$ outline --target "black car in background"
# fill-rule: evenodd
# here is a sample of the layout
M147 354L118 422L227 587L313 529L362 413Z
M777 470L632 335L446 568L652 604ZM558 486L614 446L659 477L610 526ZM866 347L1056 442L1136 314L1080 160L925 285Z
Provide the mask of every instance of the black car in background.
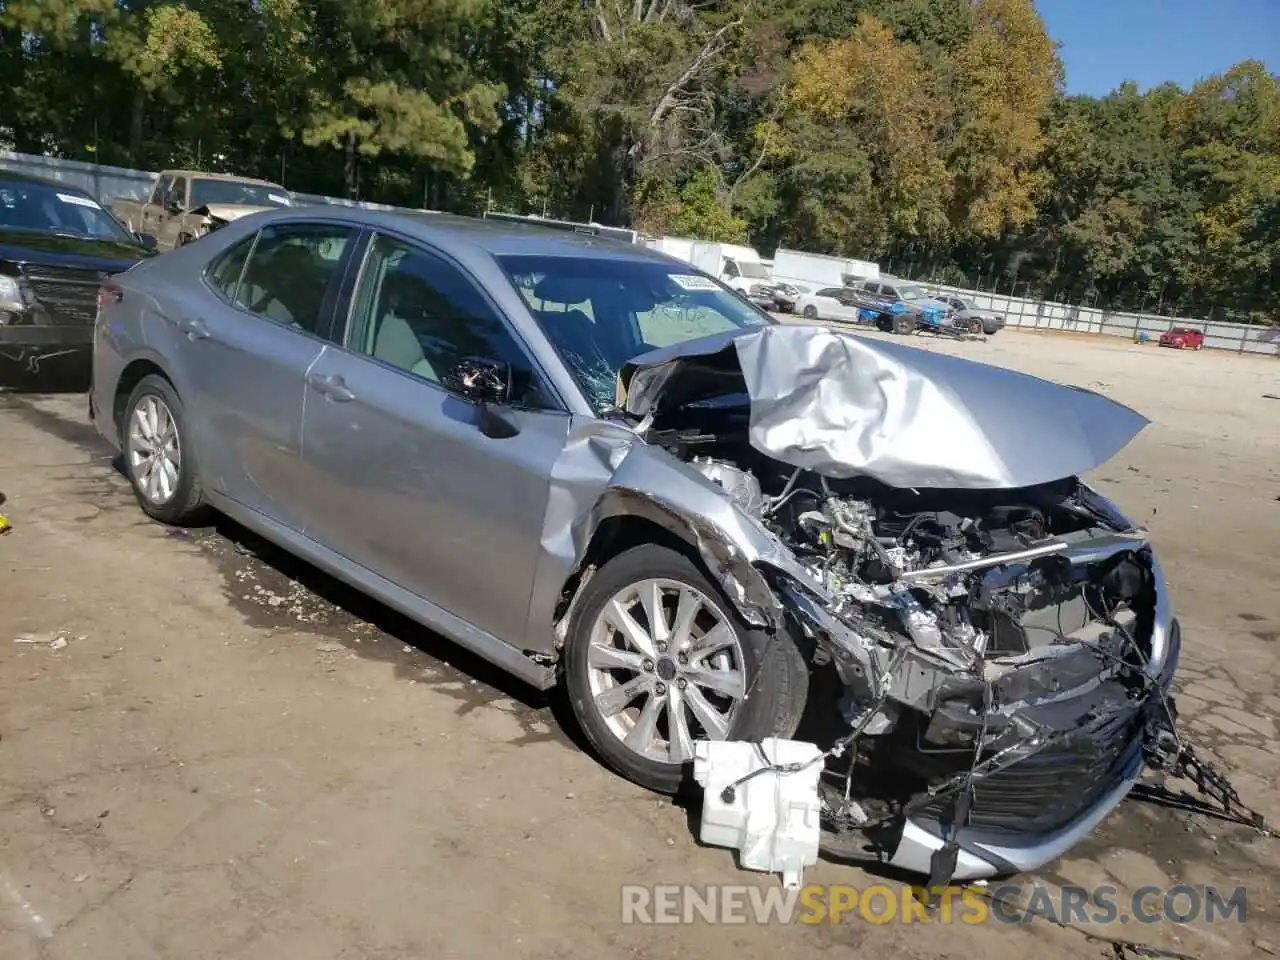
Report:
M99 286L104 280L153 254L154 241L129 232L89 194L72 186L0 169L0 387L21 372L35 372L42 361L58 356L86 355L91 347Z

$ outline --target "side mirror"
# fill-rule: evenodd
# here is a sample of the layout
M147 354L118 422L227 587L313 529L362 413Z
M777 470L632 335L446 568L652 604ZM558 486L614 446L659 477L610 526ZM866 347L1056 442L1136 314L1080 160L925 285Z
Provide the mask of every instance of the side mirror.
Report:
M511 367L505 361L474 357L468 357L459 361L451 371L443 377L445 387L478 405L504 405L508 403L513 392Z
M152 251L157 250L157 240L153 235L134 231L133 235L140 246L147 250Z

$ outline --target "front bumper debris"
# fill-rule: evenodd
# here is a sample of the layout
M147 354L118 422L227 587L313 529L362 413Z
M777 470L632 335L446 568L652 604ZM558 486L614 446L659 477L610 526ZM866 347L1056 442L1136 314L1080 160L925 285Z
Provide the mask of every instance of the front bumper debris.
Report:
M33 324L0 324L0 344L26 346L90 346L94 337L92 325L70 324L51 325Z

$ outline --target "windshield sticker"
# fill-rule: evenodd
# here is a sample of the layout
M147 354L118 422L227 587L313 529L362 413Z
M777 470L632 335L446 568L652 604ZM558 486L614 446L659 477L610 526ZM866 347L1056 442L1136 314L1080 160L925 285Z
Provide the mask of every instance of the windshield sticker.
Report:
M670 279L681 288L687 291L699 291L714 290L718 289L717 285L708 278L696 275L670 275Z
M287 197L273 193L267 193L268 199L277 204L288 206L291 203Z
M90 198L61 193L56 193L58 199L65 203L97 209L101 209L100 204Z

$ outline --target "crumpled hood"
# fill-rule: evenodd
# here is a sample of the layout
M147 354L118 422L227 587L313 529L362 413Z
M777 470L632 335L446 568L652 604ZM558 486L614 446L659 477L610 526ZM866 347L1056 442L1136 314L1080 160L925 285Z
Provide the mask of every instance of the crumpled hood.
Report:
M644 354L625 365L619 375L618 405L638 417L654 410L666 415L684 405L744 393L750 404L749 442L755 449L780 461L834 478L868 476L892 486L985 489L1026 487L1084 473L1109 460L1150 422L1140 414L1096 393L985 364L815 326L777 325L703 338Z
M229 222L232 222L247 215L271 209L282 209L278 207L273 207L254 205L247 205L223 203L204 204L190 211L195 214L209 216Z

